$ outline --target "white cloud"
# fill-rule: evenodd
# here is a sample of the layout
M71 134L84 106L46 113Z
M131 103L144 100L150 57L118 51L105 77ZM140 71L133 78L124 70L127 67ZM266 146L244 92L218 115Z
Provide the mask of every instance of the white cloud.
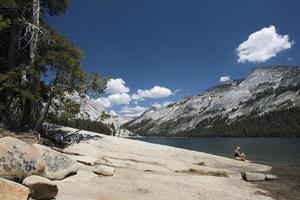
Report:
M107 108L111 106L111 103L108 98L101 97L94 100L102 107L105 108Z
M110 79L107 84L107 88L105 90L106 93L110 94L127 93L130 91L129 87L126 87L126 85L123 79L119 78L115 79Z
M132 99L137 100L142 100L144 98L160 98L167 97L171 95L172 95L172 91L170 89L163 87L159 86L155 86L152 88L147 90L143 90L139 89L137 92L137 94L133 94L132 97Z
M221 76L219 81L221 82L230 81L230 76Z
M181 92L181 89L176 89L173 93L173 95L175 95L180 92Z
M249 62L256 63L263 62L275 56L280 52L287 49L291 48L294 43L295 42L291 41L288 35L281 35L276 32L275 26L271 26L269 27L265 27L258 31L253 33L249 36L247 40L240 44L236 51L238 58L239 63Z
M120 105L125 104L129 104L129 103L131 100L130 95L125 93L121 93L123 94L113 94L108 96L109 99L112 104Z
M101 97L95 100L103 107L106 108L113 106L111 105L128 105L130 103L131 99L130 95L125 93L121 93L123 94L112 94L107 97Z
M132 107L126 106L124 106L121 110L120 112L127 116L138 116L142 114L148 109L147 107L137 106Z
M286 60L288 61L292 61L293 59L294 58L290 57Z
M137 100L143 100L143 98L137 94L133 94L131 97L131 99L136 100L135 103L136 104L137 104Z

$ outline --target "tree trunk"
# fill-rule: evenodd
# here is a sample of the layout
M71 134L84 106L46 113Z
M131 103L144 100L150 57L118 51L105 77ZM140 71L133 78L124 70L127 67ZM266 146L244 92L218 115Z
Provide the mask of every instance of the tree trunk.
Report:
M40 3L39 0L32 0L32 18L31 20L34 27L33 31L31 33L31 40L28 53L29 53L28 65L25 69L26 73L26 86L33 92L38 92L39 90L39 73L37 67L35 63L35 56L36 46L38 41L38 37L39 31L36 27L39 28ZM28 126L28 128L32 128L36 122L38 114L39 114L39 99L31 99L27 97L28 98L25 98L24 106L23 123L24 126Z
M53 82L53 85L51 87L49 97L45 105L42 110L42 112L37 121L35 125L34 131L35 131L39 132L41 129L41 127L49 111L49 109L51 105L54 95L54 87L55 87L59 77L59 73L57 73Z
M35 126L34 131L39 132L41 129L41 127L49 111L49 109L51 105L53 97L53 94L50 94L49 98L44 107L40 116L37 121Z

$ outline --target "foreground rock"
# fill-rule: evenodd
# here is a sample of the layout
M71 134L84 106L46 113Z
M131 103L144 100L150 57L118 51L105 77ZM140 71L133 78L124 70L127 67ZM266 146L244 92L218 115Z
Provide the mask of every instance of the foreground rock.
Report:
M249 172L241 172L241 176L243 180L248 181L266 181L278 179L278 176L270 174L255 173Z
M30 197L34 198L32 199L40 200L51 199L57 196L58 190L57 185L44 177L38 176L33 175L28 177L23 180L23 185L28 186L26 187L30 188Z
M33 174L39 174L43 171L45 167L45 163L41 155L33 146L22 141L11 137L5 137L0 139L0 177L8 179L16 179L21 180L26 177Z
M243 172L241 172L241 176L243 180L248 181L263 181L267 180L267 176L265 174L259 173Z
M49 148L38 144L34 144L34 147L40 152L44 159L46 164L43 174L43 176L49 179L54 180L59 180L63 179L69 175L75 174L78 170L78 165L76 161L72 159L61 153L55 151Z
M114 174L115 170L113 167L111 167L103 165L100 165L96 166L94 170L93 169L94 173L105 176L112 176Z
M27 200L29 193L29 189L26 187L20 184L4 179L0 178L0 199L3 200Z

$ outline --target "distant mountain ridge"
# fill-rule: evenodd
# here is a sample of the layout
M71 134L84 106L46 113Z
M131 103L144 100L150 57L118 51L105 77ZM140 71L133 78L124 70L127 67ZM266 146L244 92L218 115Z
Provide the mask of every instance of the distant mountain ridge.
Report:
M150 109L135 119L123 125L123 127L135 133L143 135L158 135L205 136L216 135L225 136L231 133L247 136L253 136L262 133L266 134L268 130L265 130L268 125L260 124L259 121L268 120L270 114L277 123L281 124L280 117L275 113L280 111L280 114L289 116L291 111L295 116L294 110L300 107L300 68L288 66L273 66L271 67L257 67L243 80L226 81L222 84L215 86L196 96L185 98L175 103L163 107ZM294 118L285 118L291 125L286 128L295 127L300 127L300 121L294 121ZM241 128L243 119L245 124L248 124L254 127L245 128ZM269 130L274 134L280 134L278 130ZM282 129L287 126L283 124L277 129ZM252 124L248 120L252 121Z
M133 119L132 117L124 116L112 115L106 111L103 107L97 100L92 98L91 96L84 94L81 95L75 92L72 94L66 94L66 98L71 100L76 103L80 105L80 113L76 116L75 120L84 120L84 121L76 123L61 124L59 121L55 123L57 123L61 125L65 125L72 126L72 125L82 123L82 124L86 123L90 123L90 126L94 126L95 124L89 122L97 122L102 123L98 126L101 126L104 132L100 133L107 134L111 134L121 136L128 136L132 134L131 132L126 129L121 128L120 126L125 123ZM55 110L56 109L52 107L50 112L54 112L51 110ZM80 128L83 128L81 124ZM78 128L80 127L75 127Z

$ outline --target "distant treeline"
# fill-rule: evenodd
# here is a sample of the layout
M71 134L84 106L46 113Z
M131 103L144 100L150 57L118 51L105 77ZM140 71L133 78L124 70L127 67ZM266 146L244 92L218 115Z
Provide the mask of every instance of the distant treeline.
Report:
M75 128L88 131L99 133L109 135L114 135L115 133L115 128L113 124L109 125L102 123L104 122L97 121L93 121L85 119L73 119L55 118L48 118L47 122L59 125L64 126Z
M238 117L234 122L228 122L228 118L219 116L213 118L209 118L200 122L194 129L178 133L174 135L166 134L162 133L158 134L150 134L156 136L169 136L192 137L300 137L300 107L295 107L290 109L277 111L272 111L259 116L254 112L250 113L250 115L246 116ZM145 136L150 136L149 134L145 134ZM144 134L138 133L142 136Z

